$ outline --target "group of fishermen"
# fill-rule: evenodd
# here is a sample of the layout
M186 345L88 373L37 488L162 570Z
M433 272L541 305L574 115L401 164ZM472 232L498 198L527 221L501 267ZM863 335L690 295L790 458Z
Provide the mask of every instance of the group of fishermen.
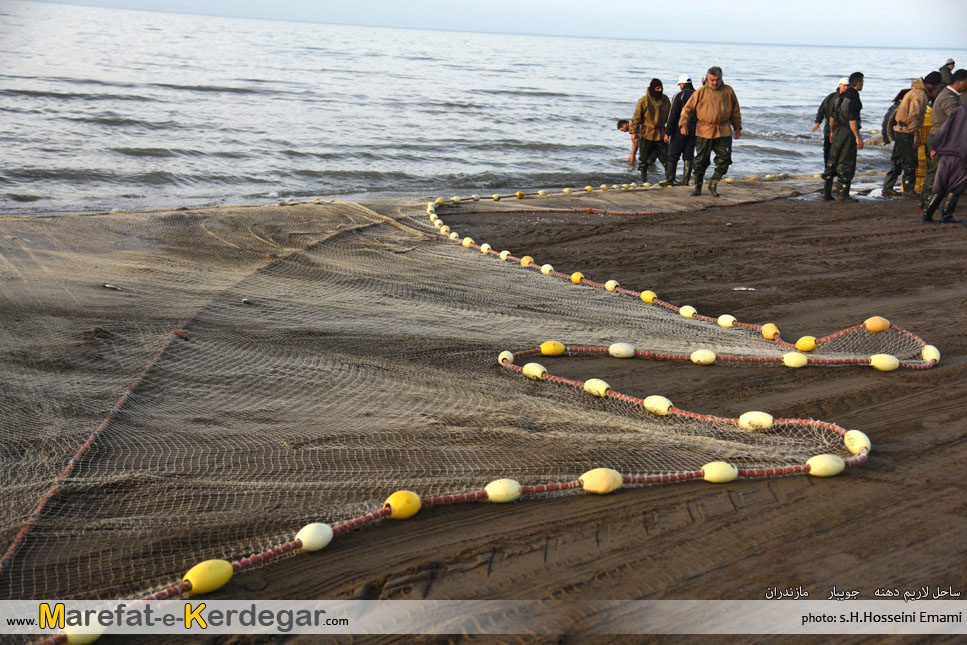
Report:
M647 183L648 166L655 158L664 169L664 178L658 184L665 186L676 185L676 171L679 158L683 159L683 174L682 185L689 185L694 171L694 185L691 195L701 195L705 174L715 153L715 169L708 183L708 192L714 196L720 196L716 187L731 165L732 133L739 139L742 131L740 108L734 90L723 82L721 67L714 66L709 68L699 89L695 89L689 76L682 74L678 80L679 91L672 101L664 95L662 81L656 78L651 81L647 94L638 101L631 121L618 121L618 129L632 133L632 153L628 160L632 162L637 151L642 182Z
M684 74L678 78L679 91L671 101L664 93L661 79L652 79L647 94L638 101L631 121L619 120L617 129L631 133L633 150L627 161L632 162L637 154L642 182L647 182L648 165L655 159L664 167L664 178L658 184L665 186L676 185L676 171L679 158L683 160L682 185L689 185L694 171L694 185L691 195L701 195L706 172L715 153L715 169L708 182L708 193L719 197L717 186L731 164L732 138L741 139L742 129L740 108L734 90L723 82L721 67L709 67L699 90L695 89L689 76ZM902 173L904 196L914 196L918 147L924 143L927 155L927 175L920 197L923 221L933 221L933 213L942 206L942 222L959 222L951 217L959 196L967 185L967 152L961 150L967 118L967 107L958 114L957 109L967 101L967 70L952 71L956 63L951 58L938 71L913 81L911 89L903 95L896 110L896 125L891 127L895 140L891 171L886 176L883 195L896 196L894 185ZM854 202L850 188L856 169L857 152L864 144L860 134L862 104L859 93L863 89L864 75L859 71L840 79L837 90L829 94L820 105L812 131L824 128L824 183L822 200L834 200L833 185L836 181L836 202ZM933 101L932 129L922 142L920 132L928 104ZM953 116L955 123L944 126Z

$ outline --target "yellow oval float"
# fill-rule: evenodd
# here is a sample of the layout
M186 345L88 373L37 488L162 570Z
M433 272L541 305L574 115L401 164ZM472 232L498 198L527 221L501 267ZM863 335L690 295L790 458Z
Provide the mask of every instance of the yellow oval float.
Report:
M511 352L506 350L501 352L498 356L498 364L502 365L506 362L513 365L514 359L514 354Z
M807 365L809 359L804 354L797 352L790 352L783 355L782 360L784 365L791 368L801 368Z
M810 467L809 474L818 477L828 477L837 475L845 469L845 463L843 459L837 455L827 454L821 454L811 458L805 463Z
M608 280L605 284L605 289L610 292L614 292L619 285L618 281L614 280Z
M616 358L621 358L623 359L635 357L635 346L629 343L625 343L619 342L620 343L615 343L609 346L609 355Z
M694 363L700 365L709 365L715 363L716 357L714 351L705 349L701 349L693 352L690 356L690 360Z
M439 230L440 234L447 235L451 232L449 226L443 225L439 228Z
M100 625L97 621L93 621L93 624L82 626L66 625L63 631L67 645L88 645L96 641L103 635L107 628Z
M460 237L460 235L455 231L451 231L449 235L449 239L457 241Z
M763 337L769 340L773 340L778 337L780 333L778 327L772 323L768 323L762 326L761 331Z
M870 365L875 369L879 371L891 371L896 370L899 366L899 360L894 356L887 354L877 354L870 357Z
M657 296L653 291L649 290L644 290L646 291L641 292L640 296L641 300L647 303L653 303Z
M526 267L534 263L534 258L528 255L526 255L521 258L520 262L521 266Z
M623 483L623 478L621 474L614 470L609 468L598 468L585 472L580 478L583 489L588 492L599 494L608 494L620 488Z
M890 321L880 316L873 316L864 321L864 325L867 330L872 333L880 333L889 329L891 325Z
M521 496L522 488L521 484L514 480L510 479L499 479L489 483L485 488L489 501L496 503L508 503L516 500Z
M445 204L446 200L442 197L438 197L437 199L436 197L435 203L437 206L441 206Z
M580 284L584 277L583 273L577 272L571 273L570 279L573 284Z
M515 197L518 199L522 199L524 198L524 194L522 191L518 191L515 193Z
M186 573L183 580L191 583L190 595L200 595L212 592L222 587L232 578L233 570L231 562L220 559L211 559L197 564Z
M455 204L459 204L461 200L459 196L453 196L451 199L452 203Z
M564 344L555 340L550 340L541 344L540 347L541 354L547 356L559 356L565 354L566 348Z
M485 254L489 253L492 248L490 244L489 243L485 243L480 246L480 249L481 253Z
M717 319L717 324L724 328L730 328L734 326L736 322L736 318L734 316L727 314L722 314Z
M391 512L389 518L400 520L409 518L416 514L421 508L422 503L418 494L412 491L406 490L400 490L392 494L384 503L383 508L389 508Z
M599 397L604 397L610 389L610 385L601 379L593 378L584 382L584 390L590 394Z
M742 414L739 418L739 423L740 427L751 430L767 430L772 428L774 420L772 415L761 411L750 411Z
M689 305L684 305L686 306L681 307L679 312L681 316L688 318L693 318L697 312L695 308Z
M470 236L463 238L462 243L463 246L469 248L474 242L474 241Z
M869 452L871 449L871 444L867 435L859 430L848 430L844 436L844 443L852 454L859 454L864 448Z
M548 263L541 266L541 273L545 275L548 275L554 270L552 265Z
M658 415L668 415L672 406L672 402L664 396L658 395L650 395L644 399L644 406L648 411Z
M571 190L573 189L569 187L565 188L564 188L562 192L565 194L570 194L574 191Z
M588 192L593 192L593 187L589 185L588 184L585 188L585 191Z
M543 379L547 372L546 368L538 363L526 363L522 369L524 376L531 380L539 380Z
M331 526L327 524L318 522L305 525L296 535L296 538L302 542L301 551L310 552L321 550L329 544L333 538L333 532Z
M500 199L500 195L498 194L493 194L492 196L492 200L495 201L499 201Z
M923 348L921 353L923 360L928 361L933 361L939 363L940 359L940 354L939 350L935 346L929 345L925 345Z
M708 463L703 466L703 478L707 481L713 483L726 483L735 480L738 476L738 469L733 465L726 462L718 461Z
M500 252L499 256L498 256L500 260L505 261L508 259L511 254L509 250L504 250Z
M797 340L795 344L796 349L802 352L809 352L817 348L816 339L814 336L804 336Z

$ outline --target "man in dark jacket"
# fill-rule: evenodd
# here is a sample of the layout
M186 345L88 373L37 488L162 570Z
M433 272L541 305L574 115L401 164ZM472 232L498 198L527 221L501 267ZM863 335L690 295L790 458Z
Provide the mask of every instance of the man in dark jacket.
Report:
M859 95L864 83L864 75L860 72L855 72L849 76L849 87L838 97L833 114L829 120L831 145L829 160L823 176L824 180L823 201L832 200L832 186L834 178L838 178L838 187L837 202L856 202L856 199L850 196L849 191L852 179L855 174L857 150L863 148L863 142L859 134L861 125L860 115L862 104Z
M952 58L948 58L945 64L939 68L940 80L938 91L952 82L952 75L955 64L954 60Z
M682 74L678 80L679 91L672 100L667 122L665 140L669 143L665 185L675 185L675 175L679 158L683 158L683 176L682 185L688 186L691 177L695 145L695 126L698 118L693 118L688 125L688 134L681 134L678 124L682 109L695 90L688 74Z
M824 170L828 162L829 152L831 143L829 136L829 118L832 114L835 103L839 95L847 89L848 85L848 77L842 77L839 81L837 90L829 94L822 102L817 111L814 124L810 131L816 132L822 124L823 128L823 149L824 161L823 166Z

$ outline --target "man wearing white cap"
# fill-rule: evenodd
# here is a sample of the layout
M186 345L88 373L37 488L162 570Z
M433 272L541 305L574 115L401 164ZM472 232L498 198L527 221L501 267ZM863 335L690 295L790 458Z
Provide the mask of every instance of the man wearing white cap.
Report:
M831 143L829 135L829 119L832 115L833 110L838 96L848 87L848 77L843 77L839 79L838 89L828 95L822 102L817 112L814 124L810 131L816 132L822 123L823 127L823 138L824 142L823 149L824 160L823 169L828 163L828 159Z
M676 94L672 101L666 125L666 133L665 140L669 144L666 167L666 178L665 185L675 185L675 175L679 157L683 158L683 176L682 185L688 186L691 177L695 145L695 127L698 119L694 117L689 121L687 134L682 135L678 125L682 109L695 90L688 74L681 74L678 80L680 92Z

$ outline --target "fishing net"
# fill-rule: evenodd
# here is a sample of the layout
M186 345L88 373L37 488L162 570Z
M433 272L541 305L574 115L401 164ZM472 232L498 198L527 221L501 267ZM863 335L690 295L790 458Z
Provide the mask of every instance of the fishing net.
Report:
M3 559L0 598L131 598L165 588L200 560L244 558L288 541L307 522L336 523L372 512L399 488L434 496L476 490L504 476L531 485L575 480L588 469L607 467L645 482L670 480L663 473L698 472L708 461L725 461L768 475L822 453L853 457L829 425L781 420L752 433L727 418L654 414L631 398L593 397L574 384L547 378L533 382L510 368L527 362L526 352L548 339L558 339L577 357L539 357L552 374L557 360L584 360L572 347L605 347L619 341L670 359L710 348L724 361L777 360L790 351L752 326L726 328L626 292L579 284L454 242L427 218L423 204L402 208L388 202L362 205L330 202L277 206L0 219L0 525ZM893 328L877 335L858 328L816 348L816 358L860 360L880 351L919 366L920 339ZM512 364L497 364L502 350L519 353Z

